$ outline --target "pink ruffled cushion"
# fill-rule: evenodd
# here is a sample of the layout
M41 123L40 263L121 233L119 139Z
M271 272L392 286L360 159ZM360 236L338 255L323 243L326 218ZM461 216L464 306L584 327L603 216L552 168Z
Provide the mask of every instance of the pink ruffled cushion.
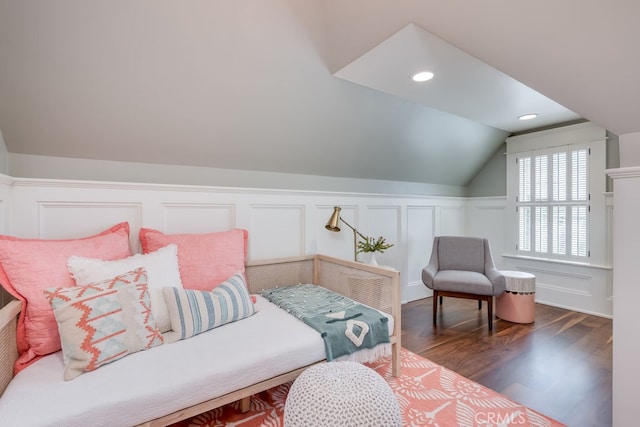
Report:
M44 294L44 289L52 287L70 287L76 285L67 269L67 261L72 255L109 260L124 258L130 256L129 239L129 224L124 221L97 235L80 239L58 240L25 239L9 236L0 235L0 282L7 291L22 302L22 310L18 319L17 334L17 342L19 357L14 368L15 374L43 356L61 350L61 345L57 325L51 306Z
M143 252L150 253L170 244L176 244L178 248L178 260L182 282L184 289L211 290L239 271L244 276L246 258L248 246L248 231L243 229L236 229L224 232L195 234L165 234L157 230L141 228L139 236Z

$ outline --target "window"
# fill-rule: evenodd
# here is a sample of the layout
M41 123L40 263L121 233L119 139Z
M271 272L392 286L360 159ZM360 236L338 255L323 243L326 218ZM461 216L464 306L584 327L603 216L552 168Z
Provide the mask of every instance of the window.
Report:
M544 150L519 153L516 158L518 180L516 202L518 222L517 250L519 254L547 258L557 258L586 261L589 256L588 233L590 205L589 185L589 147L573 145Z

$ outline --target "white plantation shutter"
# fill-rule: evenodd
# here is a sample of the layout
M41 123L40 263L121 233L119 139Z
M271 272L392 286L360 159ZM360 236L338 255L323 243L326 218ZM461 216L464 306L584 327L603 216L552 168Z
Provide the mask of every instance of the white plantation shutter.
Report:
M531 207L527 206L522 206L519 210L519 248L523 251L531 251Z
M566 227L567 219L566 214L567 206L552 206L552 235L554 236L552 242L552 254L565 255L566 253L566 237L567 239Z
M535 175L534 179L535 185L534 187L535 201L547 201L548 183L548 179L547 156L535 156Z
M560 153L554 153L552 157L553 171L552 170L553 186L552 193L554 201L565 201L567 194L566 157L565 151Z
M589 256L588 243L588 216L589 212L588 169L589 149L580 147L572 146L524 154L516 159L518 166L518 195L516 201L516 207L518 211L518 252L533 256L555 258L583 258Z
M519 198L521 202L529 202L531 199L531 157L527 157L520 159L519 164Z
M588 180L587 167L587 152L586 148L581 150L576 150L571 152L572 164L572 199L576 201L583 201L587 200L587 184Z
M572 227L571 225L572 234L571 255L582 257L587 256L588 252L587 247L587 208L584 206L574 206L572 214Z
M535 220L534 224L535 232L535 252L540 253L546 253L547 251L548 226L547 221L547 214L548 208L545 206L535 206Z
M563 202L567 200L567 152L557 152L552 154L552 198L553 202ZM558 206L552 206L552 219L551 217L552 227L551 231L552 239L552 246L551 250L553 254L562 255L566 255L566 240L567 236L566 227L566 206Z
M589 197L588 192L588 150L585 149L571 151L572 167L572 172L571 176L572 182L572 201L587 202ZM573 206L571 227L572 233L571 255L582 257L587 256L588 252L587 243L587 225L588 205Z

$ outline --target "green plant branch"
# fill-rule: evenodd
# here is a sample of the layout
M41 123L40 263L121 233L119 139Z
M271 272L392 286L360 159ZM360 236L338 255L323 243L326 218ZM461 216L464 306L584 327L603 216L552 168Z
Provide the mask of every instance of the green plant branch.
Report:
M381 236L376 239L372 237L365 237L364 240L359 241L357 245L357 253L363 253L378 252L382 253L386 250L390 248L395 245L386 243L386 239Z

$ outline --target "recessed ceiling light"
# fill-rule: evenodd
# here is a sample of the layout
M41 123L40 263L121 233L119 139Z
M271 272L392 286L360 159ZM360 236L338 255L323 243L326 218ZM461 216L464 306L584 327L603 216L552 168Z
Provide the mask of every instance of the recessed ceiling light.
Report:
M538 117L538 114L534 113L530 113L532 114L527 114L519 116L518 119L521 120L530 120L535 118Z
M429 71L422 71L417 73L412 76L412 80L416 82L424 82L429 80L433 78L434 77L434 73Z

